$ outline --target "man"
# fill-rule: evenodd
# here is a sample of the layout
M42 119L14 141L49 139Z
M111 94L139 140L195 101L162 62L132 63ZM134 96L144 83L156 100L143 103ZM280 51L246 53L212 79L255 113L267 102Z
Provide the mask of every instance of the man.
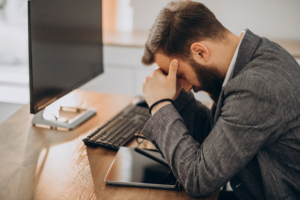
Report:
M144 97L149 106L163 99L176 99L173 106L170 101L163 101L155 105L151 111L152 116L145 126L142 132L162 153L175 175L190 195L197 197L206 196L220 188L229 181L236 195L241 199L300 199L300 67L292 56L281 47L265 38L259 37L247 29L237 36L228 31L215 17L213 13L201 3L189 1L171 2L159 14L151 30L145 46L145 50L142 61L146 66L155 63L160 67L146 78L143 87ZM207 92L215 103L210 110L194 98L191 89L195 92L202 90Z

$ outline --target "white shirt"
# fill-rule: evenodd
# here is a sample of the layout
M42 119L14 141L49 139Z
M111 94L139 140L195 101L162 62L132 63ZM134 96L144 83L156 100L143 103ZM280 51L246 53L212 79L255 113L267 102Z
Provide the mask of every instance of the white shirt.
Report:
M236 50L232 59L229 67L224 80L222 87L226 87L225 86L228 82L229 80L232 76L234 69L234 67L236 63L238 53L240 46L241 43L243 39L246 32L245 30L243 31L242 31L239 35L243 33L244 33L240 41L239 45L238 45Z

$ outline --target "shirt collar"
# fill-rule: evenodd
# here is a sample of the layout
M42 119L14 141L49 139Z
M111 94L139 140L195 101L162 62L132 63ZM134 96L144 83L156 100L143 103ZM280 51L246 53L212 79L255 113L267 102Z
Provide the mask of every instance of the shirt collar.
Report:
M230 64L225 77L222 87L225 87L228 82L232 76L234 69L234 67L236 63L238 53L240 46L241 43L245 35L246 31L245 29L244 31L242 31L239 35L243 33L244 33L237 47L233 57Z

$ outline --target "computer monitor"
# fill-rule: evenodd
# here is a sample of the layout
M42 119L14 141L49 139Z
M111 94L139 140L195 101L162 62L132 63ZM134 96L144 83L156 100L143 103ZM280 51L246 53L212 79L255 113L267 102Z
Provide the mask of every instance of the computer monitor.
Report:
M103 72L103 55L102 32L102 0L86 0L82 1L76 0L32 0L28 2L29 57L30 89L30 112L36 115L32 123L39 126L43 122L45 126L53 128L57 125L65 126L60 122L54 122L50 120L40 119L44 108L66 94L89 81ZM66 128L71 129L80 124L83 120L80 120L72 126L65 122ZM84 114L81 114L83 118L87 118L87 115L93 115L96 111L88 111Z

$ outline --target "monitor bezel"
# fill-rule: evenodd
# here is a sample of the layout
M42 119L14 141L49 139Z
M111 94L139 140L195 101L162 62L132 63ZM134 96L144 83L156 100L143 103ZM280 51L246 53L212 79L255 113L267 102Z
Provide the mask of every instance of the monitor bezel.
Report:
M55 97L49 100L43 104L38 106L34 106L33 89L33 79L32 52L32 48L31 27L31 4L30 0L28 2L28 42L29 62L29 81L30 101L30 112L31 114L35 114L42 110L49 105L67 94L88 82L89 81L103 73L104 73L103 54L103 28L100 29L102 29L101 38L101 43L102 49L101 54L103 55L99 55L102 57L101 69L85 79L78 83L73 86L73 87L62 92ZM102 14L102 2L101 4L101 16ZM101 20L101 28L103 23Z

